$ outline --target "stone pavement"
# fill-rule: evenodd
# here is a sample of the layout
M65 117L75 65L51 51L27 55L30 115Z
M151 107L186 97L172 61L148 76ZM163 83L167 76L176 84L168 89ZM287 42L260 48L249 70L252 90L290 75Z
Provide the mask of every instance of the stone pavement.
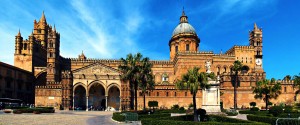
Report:
M4 111L0 111L0 125L114 125L118 124L118 123L111 120L112 114L114 112L94 111L88 111L90 112L82 111L56 111L56 113L50 113L34 114L30 113L16 114L7 114L2 112ZM119 123L122 124L131 124L129 123Z

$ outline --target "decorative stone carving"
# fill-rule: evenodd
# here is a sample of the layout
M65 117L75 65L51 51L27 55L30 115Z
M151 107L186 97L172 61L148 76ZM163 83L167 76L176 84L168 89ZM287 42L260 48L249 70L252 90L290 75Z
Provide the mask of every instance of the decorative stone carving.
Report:
M211 62L209 61L204 62L207 64L205 64L206 70L207 73L211 73Z

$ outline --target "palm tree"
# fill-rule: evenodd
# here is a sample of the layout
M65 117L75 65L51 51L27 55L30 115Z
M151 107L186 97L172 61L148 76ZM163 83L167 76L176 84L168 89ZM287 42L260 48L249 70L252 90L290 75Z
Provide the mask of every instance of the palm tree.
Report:
M283 80L287 80L287 81L291 80L291 76L290 75L286 75L283 79Z
M118 69L122 72L121 79L121 80L125 81L129 81L129 82L131 89L131 97L133 97L133 94L132 89L134 92L135 105L134 110L137 111L137 91L138 87L139 73L139 64L141 63L142 55L139 53L132 55L131 53L127 55L126 59L122 58L120 59L122 63L119 65ZM132 104L131 106L131 110L133 108Z
M233 82L234 86L233 84L234 88L234 108L236 111L237 107L237 89L239 80L238 79L238 73L242 71L242 73L248 72L249 68L248 66L244 65L238 60L237 59L234 63L233 68L232 66L232 71L234 71L234 78Z
M300 91L300 72L299 75L294 75L293 77L294 85L296 88L297 86Z
M149 61L149 58L145 57L147 58L145 58L141 61L139 80L139 89L141 90L143 97L143 103L144 107L143 110L145 111L146 104L145 100L145 96L146 94L149 90L153 90L155 85L154 82L153 76L152 73L152 65Z
M281 86L279 82L275 82L277 81L273 78L270 80L264 79L260 81L259 80L256 84L256 87L253 87L253 92L255 95L254 97L257 99L263 99L265 101L266 105L266 110L268 110L268 106L269 100L274 98L275 100L281 93Z
M193 95L193 101L194 117L194 121L198 121L197 117L196 106L196 95L199 89L209 88L209 85L207 84L208 80L207 74L203 72L199 73L199 69L201 68L195 67L193 69L187 70L189 71L185 74L183 74L181 80L178 80L175 82L176 88L181 89L185 89L185 90L189 89L191 94Z

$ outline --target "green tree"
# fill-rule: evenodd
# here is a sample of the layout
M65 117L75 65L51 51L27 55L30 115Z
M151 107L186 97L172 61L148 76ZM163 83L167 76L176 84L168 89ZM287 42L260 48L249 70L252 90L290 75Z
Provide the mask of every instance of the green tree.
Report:
M187 73L182 75L182 76L181 80L176 80L175 84L177 89L183 89L187 90L189 89L191 94L193 95L193 101L194 117L194 121L198 121L196 109L196 95L199 89L209 88L210 86L208 84L208 79L207 74L203 72L199 73L199 69L201 68L195 67L193 69L189 69Z
M145 57L147 58L144 58L141 62L141 64L139 70L139 81L138 79L139 84L138 84L143 96L143 103L144 107L143 108L145 112L146 103L145 100L145 96L148 91L152 91L154 88L155 84L152 72L152 63L150 63L149 58Z
M245 65L244 65L238 60L236 60L233 65L232 70L234 73L234 78L233 82L234 90L234 108L236 111L237 107L237 89L239 81L238 78L239 72L244 73L245 73L249 71L249 67Z
M272 99L276 99L281 93L281 86L279 82L278 81L277 83L275 79L270 80L264 79L262 80L257 82L255 87L253 87L253 92L255 95L254 97L257 99L263 99L266 104L266 109L268 109L268 104L271 98Z
M134 101L135 105L134 106L134 110L137 111L137 94L138 88L146 88L149 86L147 85L138 85L141 84L146 84L153 78L151 74L151 69L152 65L149 62L149 58L143 58L142 54L140 53L133 55L131 53L127 55L126 59L122 58L120 59L122 63L119 65L118 69L122 72L121 79L121 80L125 81L129 81L129 82L131 89L131 95L134 94ZM148 74L143 74L146 73Z
M291 80L291 76L290 75L286 75L283 79L283 80L287 80L287 81Z
M293 76L294 86L298 88L300 91L300 72L299 75L295 75Z

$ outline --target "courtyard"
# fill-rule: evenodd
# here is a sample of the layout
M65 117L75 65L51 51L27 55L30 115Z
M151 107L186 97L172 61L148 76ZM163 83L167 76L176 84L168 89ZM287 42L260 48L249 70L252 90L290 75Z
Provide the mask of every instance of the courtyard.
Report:
M87 111L89 112L83 111L57 111L54 113L47 113L37 114L29 113L15 114L11 113L7 114L2 111L0 111L0 125L113 125L118 124L118 123L111 120L111 119L113 112L95 111Z

